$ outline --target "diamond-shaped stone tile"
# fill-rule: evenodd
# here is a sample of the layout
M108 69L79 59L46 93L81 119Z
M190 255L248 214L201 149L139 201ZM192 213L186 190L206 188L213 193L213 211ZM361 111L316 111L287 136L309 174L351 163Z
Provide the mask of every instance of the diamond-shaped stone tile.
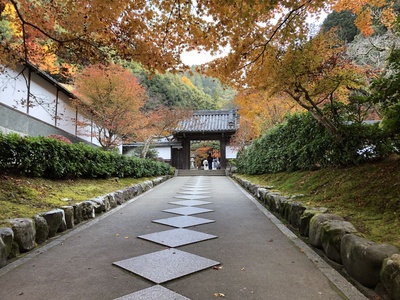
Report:
M210 223L215 222L215 220L205 219L206 218L201 218L190 216L180 216L176 217L166 218L164 219L152 220L152 222L166 225L179 228L183 228L193 226Z
M209 186L204 185L188 184L183 187L190 188L209 188Z
M210 196L200 195L176 195L178 196L174 196L174 198L183 199L194 200L205 199L210 198Z
M179 228L181 229L175 229L149 234L138 236L138 238L144 239L150 241L163 245L170 247L177 247L198 242L207 240L217 238L217 236L204 233L196 231L185 229Z
M208 204L209 204L213 203L211 202L196 200L180 200L182 201L177 201L169 202L169 204L172 204L184 206L196 206Z
M113 300L190 300L190 299L174 292L159 285L156 285L142 290L120 297Z
M113 264L145 278L156 283L162 283L214 266L219 264L219 262L209 259L172 248L164 250L116 262L113 263Z
M181 215L191 215L205 213L214 211L214 210L196 207L188 206L190 207L185 206L185 207L174 208L172 209L162 210L165 212Z
M194 195L200 195L209 194L212 192L206 191L181 191L177 193L179 194Z
M179 190L184 191L192 191L190 192L197 191L211 191L211 188L182 188Z

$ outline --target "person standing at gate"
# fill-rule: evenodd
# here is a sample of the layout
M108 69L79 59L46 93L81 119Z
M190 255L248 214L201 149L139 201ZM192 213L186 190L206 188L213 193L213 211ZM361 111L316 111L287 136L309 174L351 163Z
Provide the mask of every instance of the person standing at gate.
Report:
M212 170L213 156L212 158L211 154L210 152L207 158L208 164L208 169L211 170Z
M204 170L208 169L208 163L207 159L204 159L203 164L204 167L203 168Z

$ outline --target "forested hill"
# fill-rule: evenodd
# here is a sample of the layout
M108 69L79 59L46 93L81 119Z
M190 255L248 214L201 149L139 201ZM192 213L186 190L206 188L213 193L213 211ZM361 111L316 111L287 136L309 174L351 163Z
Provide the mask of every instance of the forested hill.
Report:
M169 72L152 74L143 68L138 64L125 62L123 65L132 71L146 90L147 98L145 108L152 109L160 105L170 107L183 107L197 110L206 109L215 109L228 108L232 107L233 100L236 94L234 90L228 87L222 85L218 79L204 76L194 71L183 74L174 74Z
M190 79L191 82L200 90L209 95L216 100L220 104L221 108L229 108L232 106L232 102L237 92L231 88L227 86L222 85L219 79L201 75L201 74L195 71L195 66L191 66L191 72L185 72L184 76Z

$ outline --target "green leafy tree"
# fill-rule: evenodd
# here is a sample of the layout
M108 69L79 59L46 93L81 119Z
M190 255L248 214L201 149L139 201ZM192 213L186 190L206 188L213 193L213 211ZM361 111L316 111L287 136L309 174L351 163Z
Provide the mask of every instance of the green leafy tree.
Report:
M216 103L218 108L228 108L232 106L232 102L236 95L236 91L230 87L222 84L218 78L214 78L207 76L203 75L196 71L196 67L192 66L190 72L185 72L184 76L188 77L197 88L201 91L213 98Z
M356 18L356 15L350 11L345 10L338 12L334 11L327 16L322 25L322 27L325 32L329 31L334 28L336 29L336 32L339 38L348 43L353 41L356 35L360 33L359 29L356 26L354 22Z
M213 109L217 108L216 101L209 95L198 89L194 86L186 83L181 76L167 72L163 74L159 73L153 75L142 69L139 73L137 73L141 83L146 89L147 97L148 98L145 107L147 109L153 109L159 106L188 108L195 109Z
M263 68L255 66L246 74L258 84L258 89L265 89L271 97L281 96L285 98L290 99L307 111L319 122L340 139L339 127L342 121L337 111L339 103L346 103L350 94L355 90L364 89L367 84L365 70L356 66L344 57L344 49L334 34L329 33L325 34L321 33L304 43L289 45L284 49L277 47L269 52L272 61Z
M374 103L378 104L381 109L382 115L382 127L391 137L393 141L395 151L400 154L400 50L395 50L390 57L389 60L394 71L388 76L382 76L373 82L371 86L372 93L370 98Z

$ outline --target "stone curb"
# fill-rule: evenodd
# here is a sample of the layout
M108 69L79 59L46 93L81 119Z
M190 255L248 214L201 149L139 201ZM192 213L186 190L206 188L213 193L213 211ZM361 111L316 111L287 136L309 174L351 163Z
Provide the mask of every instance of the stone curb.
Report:
M36 215L32 219L28 218L23 218L0 220L0 275L6 272L10 264L7 265L8 261L17 259L18 265L26 260L30 253L41 253L57 241L52 241L41 247L37 247L43 244L51 238L59 235L81 223L90 219L99 219L106 215L109 211L116 210L117 206L121 207L125 203L129 202L136 197L142 194L172 177L173 176L162 176L139 184L78 203L71 206L66 206ZM74 231L85 229L87 224L82 224ZM66 238L66 234L62 235Z
M386 299L400 300L400 250L394 246L374 243L358 236L356 231L351 223L344 221L342 217L328 213L326 208L307 207L296 199L302 196L286 197L270 191L271 187L260 187L231 173L233 179L254 197L249 197L270 220L308 256L334 285L349 299L367 299L364 295L360 292L320 257L305 243L275 217L273 213L278 215L289 223L300 235L309 239L311 245L322 250L328 259L343 266L347 274L362 286L374 290Z

